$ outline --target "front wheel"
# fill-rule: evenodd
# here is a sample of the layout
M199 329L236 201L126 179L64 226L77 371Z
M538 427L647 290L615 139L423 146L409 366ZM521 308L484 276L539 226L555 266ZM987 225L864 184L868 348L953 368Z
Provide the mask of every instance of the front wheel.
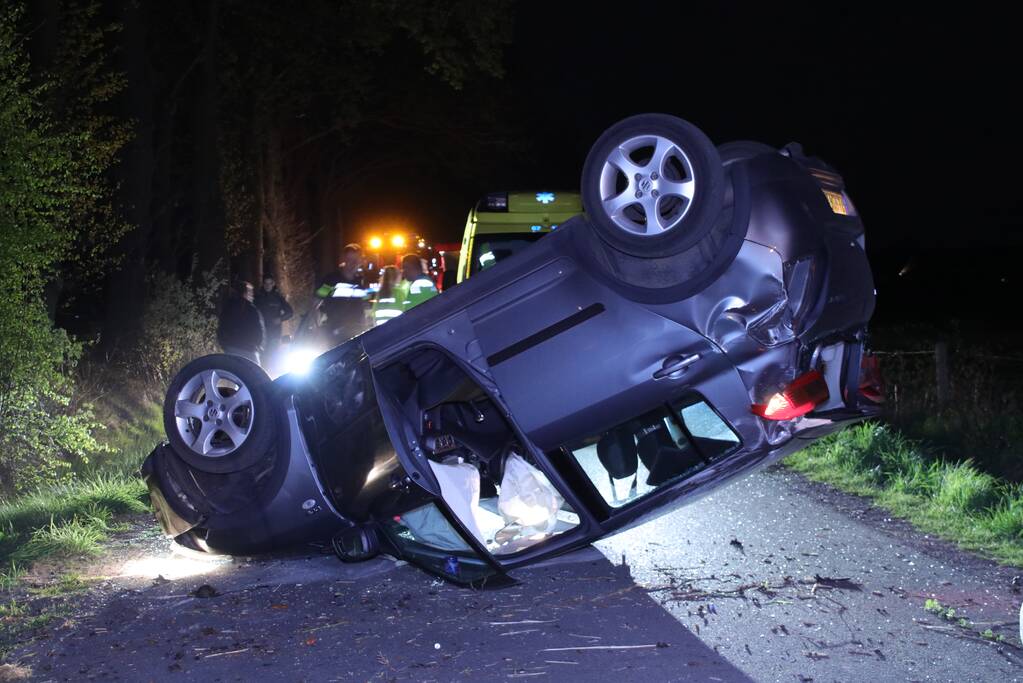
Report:
M276 438L276 421L270 398L271 380L259 366L242 357L223 354L215 354L198 358L182 368L170 384L164 404L164 425L171 448L186 463L201 471L218 474L237 472L260 462L269 455Z
M712 142L695 126L679 118L663 114L642 114L622 120L607 130L592 147L584 164L581 182L583 204L591 223L600 238L610 246L629 255L647 258L661 258L678 254L696 244L710 232L723 207L725 182L721 159Z

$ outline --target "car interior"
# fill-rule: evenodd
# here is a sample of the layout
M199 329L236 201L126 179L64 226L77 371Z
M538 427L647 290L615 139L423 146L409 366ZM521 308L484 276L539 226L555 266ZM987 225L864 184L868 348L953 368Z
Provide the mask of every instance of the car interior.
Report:
M579 519L541 469L486 392L440 350L422 349L378 372L379 384L399 402L404 419L415 426L440 487L444 502L466 530L494 555L508 555L530 547L578 525ZM467 550L463 540L451 537L453 531L433 505L402 514L401 524L420 542L439 548Z
M705 401L694 396L685 400L661 405L601 433L584 438L565 446L563 450L571 455L609 507L618 508L645 496L662 487L693 476L724 455L734 450L739 442L738 437Z

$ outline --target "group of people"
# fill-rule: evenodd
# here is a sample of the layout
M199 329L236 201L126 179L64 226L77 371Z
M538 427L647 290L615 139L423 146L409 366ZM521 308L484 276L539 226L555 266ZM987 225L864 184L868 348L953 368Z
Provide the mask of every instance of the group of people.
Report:
M428 274L425 262L416 254L407 254L400 260L400 266L388 265L381 270L377 288L367 286L364 260L361 248L356 244L349 244L343 248L338 268L327 277L316 291L317 302L300 324L301 331L321 338L322 344L328 348L344 342L371 327L385 323L437 294L438 290ZM250 283L242 281L236 284L222 310L218 327L218 340L225 353L240 355L258 363L271 356L281 342L282 324L293 317L294 311L271 277L266 277L258 293Z
M273 352L280 343L283 323L293 317L294 311L276 285L274 278L267 276L257 294L252 284L246 281L239 281L232 289L221 311L218 326L218 341L225 353L243 356L261 365L261 354Z

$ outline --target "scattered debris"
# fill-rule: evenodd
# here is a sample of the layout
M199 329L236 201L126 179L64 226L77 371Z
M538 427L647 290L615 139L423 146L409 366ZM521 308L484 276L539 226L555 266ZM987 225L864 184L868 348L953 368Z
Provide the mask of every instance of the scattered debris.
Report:
M817 587L821 587L853 591L858 592L862 591L862 585L855 582L848 578L839 578L825 577L815 574L814 578L815 584L812 590L816 590Z
M32 675L32 669L18 664L5 663L0 665L0 681L5 683L9 681L11 682L16 681L29 680Z
M736 538L732 538L729 544L733 547L737 548L739 551L744 553L744 544Z
M205 659L223 656L237 654L248 651L250 648L246 647L241 649L229 651L214 653L204 656L203 659Z
M203 599L217 597L221 594L209 584L203 584L196 589L190 594L194 597Z
M662 649L670 646L664 642L658 642L654 644L634 645L606 645L584 646L565 647L555 648L547 648L539 651L542 652L577 651L588 650L621 650L644 649Z
M527 620L491 622L485 622L489 625L496 626L526 625L553 623L557 620L543 620L525 619Z
M830 657L825 653L820 652L816 651L808 651L804 653L806 657L811 659L817 661L824 659L829 659Z

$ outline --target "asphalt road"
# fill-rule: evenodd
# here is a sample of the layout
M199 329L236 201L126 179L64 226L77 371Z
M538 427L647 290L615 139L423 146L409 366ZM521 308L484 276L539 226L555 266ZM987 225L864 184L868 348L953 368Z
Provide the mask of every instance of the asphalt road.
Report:
M569 681L1023 681L1023 652L1018 647L1019 588L1013 586L1015 573L921 535L862 502L781 471L760 473L674 514L602 542L597 547L519 573L516 587L477 592L444 584L411 567L384 558L352 566L318 554L215 563L170 557L163 544L132 543L121 576L102 583L85 599L73 621L14 656L32 669L36 680L285 680L478 681L527 679ZM936 598L972 623L964 627L923 610L926 598ZM1010 643L991 643L978 635L985 627L1008 637Z

